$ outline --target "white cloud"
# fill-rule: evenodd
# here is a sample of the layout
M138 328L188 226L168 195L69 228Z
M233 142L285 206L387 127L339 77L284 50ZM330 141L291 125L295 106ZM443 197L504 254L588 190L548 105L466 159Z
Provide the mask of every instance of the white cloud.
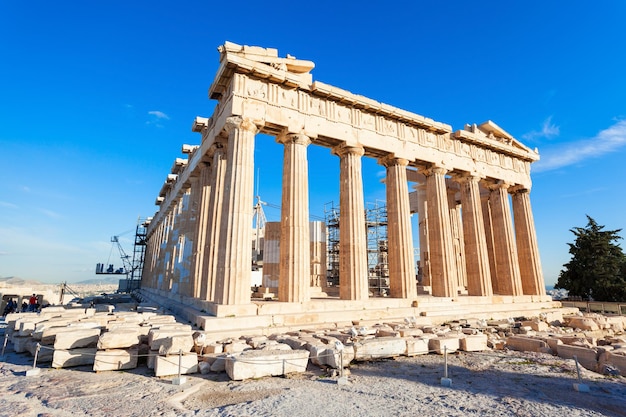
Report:
M552 123L552 116L549 116L543 123L541 130L537 131L532 131L522 135L522 138L530 141L534 140L538 138L550 138L557 137L560 133L559 127Z
M149 111L148 114L153 116L157 119L162 119L169 120L169 116L163 112L156 110L154 111Z
M156 110L152 111L148 111L149 118L148 122L147 120L145 125L153 125L158 128L162 128L164 127L160 122L164 120L169 120L169 116L163 112Z
M621 147L626 146L626 120L621 120L608 128L599 132L597 135L592 138L565 144L561 146L549 149L542 155L542 159L533 165L533 171L538 172L542 172L557 169L577 163L588 158L598 157L619 150Z
M13 209L17 209L20 207L15 204L3 201L0 201L0 205L1 207L5 207Z

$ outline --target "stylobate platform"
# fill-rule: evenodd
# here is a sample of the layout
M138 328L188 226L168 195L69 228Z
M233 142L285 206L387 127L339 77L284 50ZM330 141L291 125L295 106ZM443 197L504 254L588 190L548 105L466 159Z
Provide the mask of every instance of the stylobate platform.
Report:
M213 334L217 337L237 337L243 335L264 335L297 330L348 326L353 324L368 325L385 322L403 321L408 318L419 324L440 324L448 321L470 319L499 319L511 317L533 317L545 312L562 311L567 314L574 313L578 309L562 308L561 303L553 300L548 296L508 296L474 297L462 295L454 298L435 297L428 295L421 295L412 300L389 298L373 298L363 301L354 301L342 300L330 297L317 299L302 303L290 303L262 300L252 300L250 304L231 306L214 306L198 300L152 289L140 289L141 297L171 311L172 313L196 326L208 334ZM219 314L208 314L211 307Z

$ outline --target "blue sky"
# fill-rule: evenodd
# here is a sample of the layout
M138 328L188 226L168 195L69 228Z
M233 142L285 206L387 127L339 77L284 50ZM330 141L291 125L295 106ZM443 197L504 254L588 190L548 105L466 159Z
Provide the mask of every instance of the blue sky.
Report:
M206 96L218 66L218 46L226 42L277 48L281 57L288 54L317 63L312 78L451 125L456 131L466 124L492 120L531 148L538 147L542 160L532 166L533 188L531 195L546 283L554 283L563 264L570 260L567 243L574 240L569 228L586 225L586 213L611 230L625 228L626 197L623 184L626 168L626 3L621 1L583 2L578 1L474 2L460 1L310 2L106 1L49 1L1 0L0 7L0 277L16 276L48 282L91 280L96 262L120 262L116 249L111 253L110 237L116 234L129 253L137 219L155 214L154 200L183 143L197 144L201 137L190 129L195 116L211 116L215 103ZM311 214L324 216L324 203L338 200L338 162L326 149L309 146ZM270 137L257 137L259 193L270 205L279 206L281 149ZM384 200L384 187L379 183L381 167L365 158L366 201ZM267 205L267 218L277 220L280 212Z

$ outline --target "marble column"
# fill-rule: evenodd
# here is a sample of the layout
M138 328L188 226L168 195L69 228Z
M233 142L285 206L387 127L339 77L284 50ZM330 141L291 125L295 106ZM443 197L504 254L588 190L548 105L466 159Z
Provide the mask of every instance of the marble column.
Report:
M468 295L473 296L489 296L493 295L487 245L487 240L485 232L484 219L480 198L479 177L470 175L456 177L455 180L460 184L464 243L467 277L467 285Z
M497 276L497 268L495 248L493 233L493 226L490 201L490 192L485 192L485 194L481 194L481 203L483 215L483 221L487 246L487 252L489 260L489 268L491 279L491 285L493 294L499 294L499 290Z
M204 264L206 242L207 230L207 218L208 218L211 189L210 179L211 175L211 167L209 163L205 162L200 162L200 175L198 179L198 197L196 201L195 216L196 219L195 224L194 254L193 265L193 297L198 298L203 298L204 294L202 290L207 277L205 273Z
M390 286L390 296L396 298L414 299L417 295L415 269L413 257L413 246L410 215L409 195L406 168L408 160L394 157L390 155L381 159L380 163L386 167L386 186L388 250L388 258Z
M517 296L523 294L521 282L520 270L518 262L518 257L514 233L508 193L509 184L499 180L498 182L489 184L488 187L491 191L490 196L490 202L493 226L494 242L498 287L498 293L504 295L510 295Z
M340 286L340 298L346 300L365 300L369 298L366 230L361 158L364 154L364 149L359 146L348 146L344 144L333 148L333 152L340 157L340 235L339 252Z
M304 302L310 299L309 293L311 270L308 195L308 174L307 147L311 142L307 136L302 134L288 134L276 138L284 147L282 190L280 252L280 265L278 295L279 301L292 302Z
M227 166L224 178L223 204L220 217L219 255L218 259L215 292L215 303L225 305L237 305L250 303L251 287L252 222L253 214L254 152L256 125L249 120L238 117L228 117L225 127L228 132Z
M205 242L203 266L203 279L201 283L200 298L207 301L214 301L218 260L220 256L220 237L221 215L223 205L224 191L224 183L227 163L226 156L226 143L221 137L215 138L209 182L211 189L207 211L205 237Z
M447 185L447 191L450 220L450 227L454 251L455 268L457 273L457 285L458 289L465 289L467 285L467 281L465 261L465 253L463 235L463 230L461 216L461 207L460 202L456 199L457 191L456 187L451 188L449 181L446 181Z
M431 295L439 297L457 297L457 277L453 245L450 224L450 220L447 197L445 177L447 170L437 166L427 169L423 172L426 178L429 243L429 256L431 268Z
M418 205L418 230L420 253L421 285L424 287L430 287L431 283L431 272L429 252L428 243L429 239L427 215L428 216L427 210L426 187L426 183L421 183L416 186Z
M154 247L154 243L152 239L154 232L150 236L146 236L146 244L144 256L144 261L143 270L141 271L141 275L140 288L154 288L153 277L154 279L153 269Z
M523 293L526 295L545 295L545 284L542 272L533 215L531 208L529 190L524 188L515 188L512 193L512 200L516 238Z

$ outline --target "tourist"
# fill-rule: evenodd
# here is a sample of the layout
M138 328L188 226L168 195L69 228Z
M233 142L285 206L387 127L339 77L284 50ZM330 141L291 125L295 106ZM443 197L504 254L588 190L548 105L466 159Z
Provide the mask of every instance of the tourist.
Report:
M30 297L29 302L28 311L34 312L35 310L36 312L37 302L37 296L34 294Z

